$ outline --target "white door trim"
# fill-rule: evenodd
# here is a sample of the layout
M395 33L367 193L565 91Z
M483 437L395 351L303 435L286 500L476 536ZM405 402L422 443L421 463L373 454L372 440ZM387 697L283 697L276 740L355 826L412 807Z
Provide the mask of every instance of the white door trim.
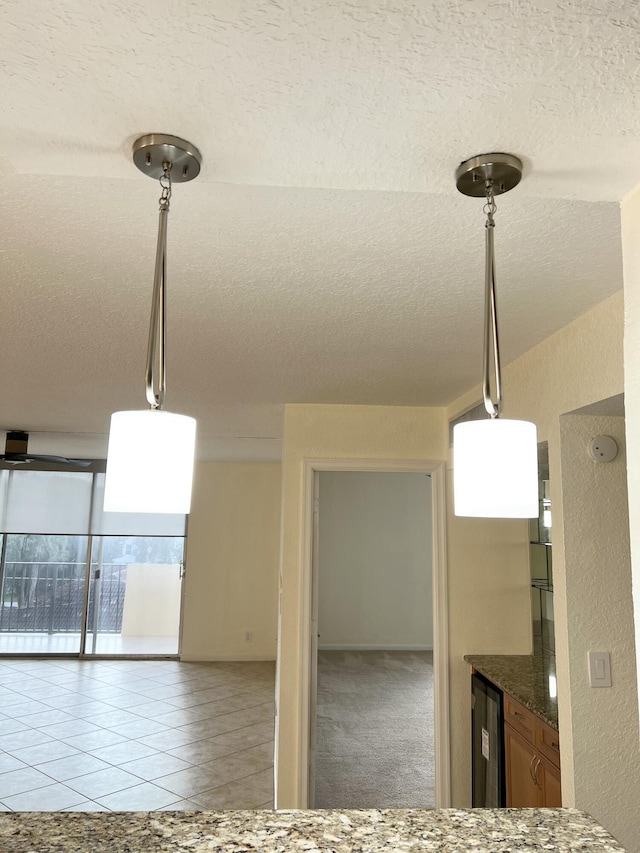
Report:
M305 809L308 805L308 770L310 735L311 659L311 594L313 551L314 474L320 471L337 471L399 473L426 473L431 475L432 485L433 569L432 573L434 632L434 701L436 808L448 808L451 802L450 765L448 606L446 543L445 463L419 460L305 459L303 474L303 524L301 598L300 602L302 647L300 651L300 705L301 711L300 730L299 801Z

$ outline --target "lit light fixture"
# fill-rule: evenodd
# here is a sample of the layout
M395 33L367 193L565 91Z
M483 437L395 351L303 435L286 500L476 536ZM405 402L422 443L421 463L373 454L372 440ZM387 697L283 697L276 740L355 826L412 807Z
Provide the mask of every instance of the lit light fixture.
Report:
M195 147L181 138L160 134L149 134L138 139L133 145L133 161L140 170L160 182L159 221L153 292L146 365L146 395L150 410L122 411L112 414L107 457L104 502L104 511L187 514L190 509L195 447L196 421L192 418L163 410L166 390L165 366L166 322L165 318L167 221L173 182L185 182L196 178L200 171L201 155Z
M522 163L517 157L503 152L476 156L461 163L456 172L456 184L459 191L468 196L485 198L486 234L483 381L483 400L489 419L459 423L454 428L454 510L456 516L496 518L532 518L538 516L537 434L535 424L518 420L500 419L503 399L496 304L494 236L496 206L494 196L507 192L519 183L522 173ZM495 374L495 401L492 396L490 378L492 360Z

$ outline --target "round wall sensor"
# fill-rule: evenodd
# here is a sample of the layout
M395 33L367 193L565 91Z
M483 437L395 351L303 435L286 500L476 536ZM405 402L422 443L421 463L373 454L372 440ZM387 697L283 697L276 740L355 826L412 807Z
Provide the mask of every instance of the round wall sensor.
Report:
M618 446L614 438L606 435L599 435L592 439L589 449L590 454L593 459L599 462L611 462L617 456Z

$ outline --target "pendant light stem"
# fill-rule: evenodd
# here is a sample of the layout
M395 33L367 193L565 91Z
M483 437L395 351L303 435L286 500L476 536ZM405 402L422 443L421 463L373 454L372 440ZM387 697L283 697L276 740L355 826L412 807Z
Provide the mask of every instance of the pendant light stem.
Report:
M145 376L147 401L152 409L162 409L164 404L166 389L165 358L166 342L166 265L167 219L170 207L171 186L170 163L164 163L163 175L160 180L162 192L159 202L159 219L155 270Z
M493 191L493 181L487 181L486 188L486 202L484 209L487 219L485 224L486 236L484 326L483 381L483 397L485 408L491 418L499 418L502 412L502 386L495 284L494 219L496 208ZM492 395L490 378L492 362L494 371L495 399Z

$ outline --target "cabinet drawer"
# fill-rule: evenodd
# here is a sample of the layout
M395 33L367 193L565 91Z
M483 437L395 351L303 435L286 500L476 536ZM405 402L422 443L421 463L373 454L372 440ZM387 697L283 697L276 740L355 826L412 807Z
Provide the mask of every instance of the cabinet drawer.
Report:
M535 737L536 719L535 715L528 709L505 692L504 697L504 714L505 722L509 723L512 727L526 738L532 745L536 743Z
M558 768L560 768L560 759L559 736L557 731L547 724L537 718L535 729L535 745L539 752L546 757Z

